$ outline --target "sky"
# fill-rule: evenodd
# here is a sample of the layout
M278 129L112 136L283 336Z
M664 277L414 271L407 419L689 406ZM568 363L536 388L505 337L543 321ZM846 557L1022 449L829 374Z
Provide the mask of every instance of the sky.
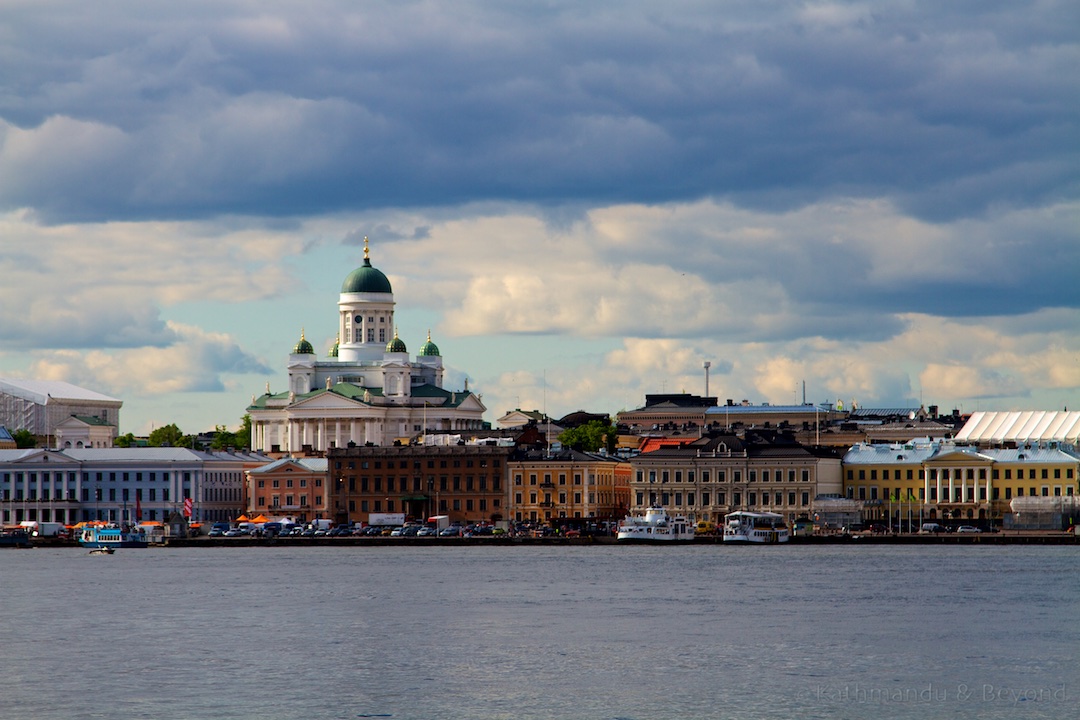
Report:
M430 331L447 365L447 387L476 390L493 421L509 410L614 412L643 406L646 393L704 393L706 361L710 396L757 403L855 402L864 407L939 406L943 411L1080 409L1080 8L1073 0L812 2L722 1L613 2L199 1L176 3L1 0L0 22L0 376L69 382L123 400L120 432L142 434L169 422L190 433L238 425L253 395L285 391L287 355L303 332L323 357L335 340L340 283L363 259L363 237L369 237L372 261L393 283L399 334L414 355Z

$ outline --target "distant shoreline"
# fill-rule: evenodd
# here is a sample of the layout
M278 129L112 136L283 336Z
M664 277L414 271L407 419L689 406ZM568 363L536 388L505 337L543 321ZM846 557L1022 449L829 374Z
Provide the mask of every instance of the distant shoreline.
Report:
M414 538L383 537L305 538L259 538L255 537L217 538L201 536L193 538L172 538L161 544L152 544L151 547L197 547L210 548L233 547L433 547L550 546L622 545L611 536L597 537L564 538L555 536L542 537ZM793 537L787 545L1080 545L1080 536L1062 531L1003 531L998 533L958 534L954 533L878 535L864 534L844 535L840 534ZM79 547L76 541L46 539L33 542L34 547ZM720 537L699 537L687 543L670 543L680 545L724 545ZM655 543L654 546L663 546L669 543Z

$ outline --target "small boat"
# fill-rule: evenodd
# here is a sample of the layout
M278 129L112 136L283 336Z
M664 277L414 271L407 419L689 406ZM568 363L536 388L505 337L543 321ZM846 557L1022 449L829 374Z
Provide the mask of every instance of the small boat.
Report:
M92 548L89 552L90 555L109 555L113 554L116 550L112 547L108 547L107 546Z
M724 524L723 543L760 543L764 544L785 543L789 541L789 533L784 516L776 513L760 513L744 511L740 511L727 514Z
M694 528L686 518L682 516L669 517L662 506L653 506L648 508L644 516L628 516L619 524L616 537L618 541L627 542L661 542L692 541L694 537Z
M92 526L84 528L79 537L79 544L84 547L95 548L148 548L148 541L146 533L140 530L127 531L114 524L106 526Z

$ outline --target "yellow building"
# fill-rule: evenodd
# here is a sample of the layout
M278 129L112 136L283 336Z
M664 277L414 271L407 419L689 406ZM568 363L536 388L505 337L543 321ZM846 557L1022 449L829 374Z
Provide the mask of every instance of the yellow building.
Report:
M844 457L844 485L846 497L863 502L865 520L891 520L893 525L903 524L916 514L921 521L951 520L983 525L1000 525L1002 517L1011 511L1010 501L1022 497L1070 497L1077 494L1080 458L1072 447L1054 443L1045 445L1029 444L1014 448L981 449L945 441L916 440L909 443L885 445L855 445Z
M510 490L510 517L519 522L558 523L562 520L618 520L626 515L630 466L628 462L615 456L578 452L567 448L554 453L538 452L523 452L515 454L509 462Z

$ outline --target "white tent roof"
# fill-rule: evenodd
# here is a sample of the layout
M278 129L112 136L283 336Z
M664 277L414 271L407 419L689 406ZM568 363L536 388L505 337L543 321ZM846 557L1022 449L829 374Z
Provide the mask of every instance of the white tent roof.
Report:
M973 414L958 434L955 440L977 443L1027 442L1043 442L1056 441L1080 446L1080 412L1020 411L1011 412L977 412Z
M122 401L66 382L60 381L31 380L0 377L0 391L27 400L44 405L51 398L57 400L87 400L100 402L121 403Z

